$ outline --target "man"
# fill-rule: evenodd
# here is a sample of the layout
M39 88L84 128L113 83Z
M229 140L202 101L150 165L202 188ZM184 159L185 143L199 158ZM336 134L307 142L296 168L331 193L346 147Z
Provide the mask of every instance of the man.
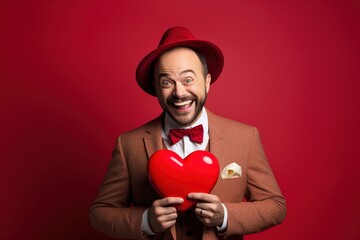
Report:
M223 67L223 56L220 49L212 43L196 39L186 28L174 27L165 32L157 49L149 53L139 64L136 73L137 82L143 90L157 98L164 112L157 118L136 129L119 136L108 171L97 197L90 210L90 218L93 226L98 230L112 237L126 239L243 239L244 235L261 231L280 223L284 220L286 213L285 201L274 177L263 150L257 129L253 127L217 116L204 107L211 84L219 77ZM186 212L177 211L175 206L182 203L184 199L177 197L160 197L152 187L148 180L147 163L152 154L161 149L171 150L183 157L196 150L208 150L218 158L221 174L215 186L210 194L197 192L189 193L188 198L197 202L195 206ZM181 140L175 143L169 134L176 128L187 129L200 128L204 131L200 132L201 142L192 142L189 135L184 136Z

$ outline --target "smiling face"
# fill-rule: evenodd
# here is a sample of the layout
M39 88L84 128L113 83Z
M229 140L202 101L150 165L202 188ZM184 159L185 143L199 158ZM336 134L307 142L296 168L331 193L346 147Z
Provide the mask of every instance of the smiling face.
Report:
M191 125L193 123L199 118L201 111L205 103L210 86L211 78L210 74L204 74L203 67L198 55L192 50L187 48L176 48L166 52L160 56L155 66L154 73L154 85L159 102L163 109L178 123L183 126Z

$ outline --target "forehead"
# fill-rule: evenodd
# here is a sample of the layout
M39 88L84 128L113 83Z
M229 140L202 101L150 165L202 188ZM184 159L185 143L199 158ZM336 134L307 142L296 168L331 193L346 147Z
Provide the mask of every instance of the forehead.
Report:
M165 67L173 67L177 68L188 67L194 68L201 67L201 63L200 60L195 51L189 48L182 47L178 47L170 50L162 54L158 59L155 65L155 69Z

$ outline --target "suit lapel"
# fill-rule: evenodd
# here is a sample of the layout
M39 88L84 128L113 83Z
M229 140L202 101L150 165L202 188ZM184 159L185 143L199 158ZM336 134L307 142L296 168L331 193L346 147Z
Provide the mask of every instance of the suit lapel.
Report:
M220 117L217 116L208 111L209 130L210 140L210 144L209 149L212 154L217 158L220 166L220 172L221 172L224 167L228 164L229 160L231 160L229 155L227 154L228 150L228 146L226 138L224 134L224 130L226 127ZM218 181L212 190L211 193L219 196L224 188L226 188L225 183L221 178L220 173L219 173Z
M145 131L144 138L144 143L146 150L146 152L149 159L152 155L152 154L161 149L163 149L163 144L161 136L162 130L162 124L163 114L154 120L154 122L153 120Z
M209 133L209 148L210 152L216 156L222 156L223 152L223 144L222 129L218 122L217 116L207 110L208 117Z

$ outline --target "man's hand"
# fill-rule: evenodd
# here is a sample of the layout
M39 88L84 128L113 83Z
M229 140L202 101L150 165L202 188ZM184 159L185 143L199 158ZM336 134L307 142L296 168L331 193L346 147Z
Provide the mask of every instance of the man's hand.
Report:
M219 198L215 195L203 193L191 193L187 195L189 199L192 200L198 201L196 204L195 208L195 212L200 221L205 225L209 227L221 226L223 222L224 218L224 209Z
M179 204L183 202L183 198L173 197L162 198L164 199L155 200L153 203L150 209L149 210L149 222L153 232L158 233L164 232L167 229L174 225L178 216L177 211L175 207L172 206L175 204Z

